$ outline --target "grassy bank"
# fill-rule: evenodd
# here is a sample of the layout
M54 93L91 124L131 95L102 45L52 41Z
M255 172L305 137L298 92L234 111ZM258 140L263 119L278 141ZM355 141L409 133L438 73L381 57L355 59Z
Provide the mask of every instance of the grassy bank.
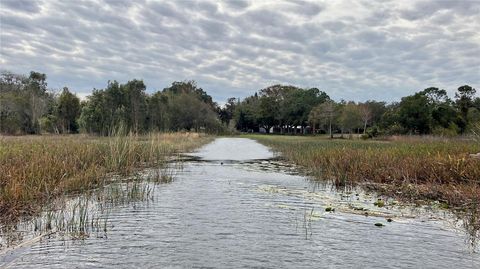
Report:
M94 188L108 183L112 174L129 175L140 168L145 167L161 167L172 154L191 150L211 140L211 137L194 133L168 133L166 134L151 134L143 136L124 136L100 137L76 135L64 136L36 136L0 137L0 214L3 220L31 214L39 210L52 199L62 195Z
M340 186L360 184L384 194L410 201L427 200L433 200L440 201L444 206L458 207L477 206L480 199L480 160L471 158L468 154L480 152L480 143L473 141L442 139L402 137L388 141L338 140L332 140L322 137L302 137L263 135L250 135L249 137L269 146L278 151L287 159L308 169L319 180L329 180Z

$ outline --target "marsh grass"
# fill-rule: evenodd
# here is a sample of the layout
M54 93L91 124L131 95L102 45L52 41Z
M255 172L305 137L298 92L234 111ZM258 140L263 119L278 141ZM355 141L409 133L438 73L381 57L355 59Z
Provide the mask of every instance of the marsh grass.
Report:
M61 238L74 240L85 239L93 235L99 238L107 238L109 229L115 225L110 219L111 211L118 207L130 206L135 207L139 205L148 207L148 203L154 199L154 190L157 183L139 177L129 181L112 183L97 189L85 192L80 195L73 195L66 197L60 197L54 202L44 207L42 211L37 216L0 226L0 254L7 249L14 248L27 244L34 243L39 238L55 234Z
M281 153L284 158L304 168L315 178L320 181L331 182L339 190L347 190L357 186L362 186L367 189L401 200L418 204L436 200L443 208L451 208L459 215L464 223L473 246L480 234L480 159L470 158L470 154L480 152L480 143L474 139L447 139L435 137L395 137L388 140L374 141L329 139L324 137L257 135L249 135L248 137L255 139Z
M38 136L0 137L0 213L2 221L12 221L21 216L31 215L41 210L43 206L48 204L60 196L78 193L103 186L113 181L117 175L125 177L147 167L158 169L165 167L170 156L193 149L211 140L211 137L195 133L154 133L142 136L131 134L122 134L121 130L108 137L98 137L78 135L62 136Z
M474 141L464 140L435 140L429 139L425 140L408 138L404 140L398 138L394 141L331 140L321 138L309 137L267 136L250 136L282 153L282 156L293 162L306 168L318 179L330 181L340 187L361 184L388 194L413 201L420 199L437 200L447 203L451 206L463 206L478 202L480 195L480 160L469 158L469 154L480 151L480 145Z

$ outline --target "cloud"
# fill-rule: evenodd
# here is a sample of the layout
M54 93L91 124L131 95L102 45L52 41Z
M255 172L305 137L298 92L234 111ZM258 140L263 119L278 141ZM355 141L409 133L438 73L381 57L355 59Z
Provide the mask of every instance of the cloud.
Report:
M248 1L232 0L220 2L212 0L198 1L130 1L124 0L68 1L1 0L0 5L0 60L3 69L25 74L32 70L47 73L50 86L60 88L66 85L83 97L94 88L104 88L109 80L125 81L135 78L144 79L149 91L163 89L173 81L194 79L218 101L223 101L232 96L244 97L259 89L274 83L294 84L303 87L316 87L325 91L335 99L359 100L376 99L391 101L431 86L445 88L451 95L459 85L469 84L476 88L480 87L480 2L476 1L346 1Z
M480 4L478 1L470 0L465 1L447 0L437 1L439 0L425 0L416 2L413 6L406 9L402 10L401 15L406 19L410 20L414 20L427 19L442 12L446 12L452 16L462 16L460 17L469 16L477 16L480 12Z
M3 9L4 8L5 8L24 13L36 13L40 11L40 8L38 2L33 0L2 0L1 4Z

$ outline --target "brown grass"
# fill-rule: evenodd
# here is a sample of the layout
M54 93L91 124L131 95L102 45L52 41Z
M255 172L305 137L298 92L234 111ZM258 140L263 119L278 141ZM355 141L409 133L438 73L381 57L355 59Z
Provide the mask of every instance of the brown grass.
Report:
M338 186L361 184L386 194L411 201L418 200L437 200L455 207L462 207L478 203L480 199L480 160L468 157L472 153L480 152L480 143L471 140L418 138L410 137L403 139L397 137L391 141L333 140L315 137L261 136L250 136L282 153L285 158L308 169L317 179L333 181Z
M332 181L337 186L350 186L361 185L367 189L405 201L420 204L437 201L441 208L451 208L461 221L467 234L467 239L474 252L480 239L480 159L470 157L470 154L480 152L480 140L460 138L447 139L435 137L395 137L386 141L338 140L332 140L322 137L302 137L280 136L251 135L249 136L281 152L286 159L306 168L318 180Z
M174 153L188 151L210 141L211 137L194 133L168 133L166 134L151 134L143 136L130 135L126 136L99 137L79 135L59 136L36 136L0 137L0 213L3 219L14 219L19 216L31 214L39 210L52 199L65 194L82 191L98 187L109 182L112 174L128 175L142 167L164 166L166 159Z

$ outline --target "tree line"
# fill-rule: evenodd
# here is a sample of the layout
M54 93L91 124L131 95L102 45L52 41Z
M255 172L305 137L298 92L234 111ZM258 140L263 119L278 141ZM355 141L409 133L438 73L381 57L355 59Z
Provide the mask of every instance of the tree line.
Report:
M343 101L335 102L326 93L315 88L305 89L291 86L275 85L261 90L249 97L235 104L234 118L237 129L244 131L257 131L283 133L326 133L333 137L333 133L346 134L360 133L370 136L400 134L420 134L455 135L467 132L480 124L480 98L475 96L476 90L470 86L466 85L459 87L452 101L445 90L433 87L428 88L409 96L403 97L400 102L387 103L372 100L364 102Z
M275 85L262 89L245 99L229 98L224 106L219 106L206 91L196 85L195 81L174 82L168 87L150 94L146 93L146 86L142 80L131 80L124 84L114 81L109 81L105 89L94 89L91 95L82 101L66 87L57 92L47 87L46 75L32 71L28 76L3 71L0 76L0 133L7 134L72 133L82 132L103 135L107 135L120 126L131 132L142 133L153 131L174 131L189 130L216 133L232 130L247 132L257 132L291 134L313 134L322 133L331 135L338 134L362 134L367 137L396 134L430 134L451 136L468 132L480 124L480 98L475 96L477 90L467 85L459 87L453 100L448 96L445 90L431 87L402 98L399 102L388 103L376 101L356 102L342 100L338 102L331 99L327 93L316 88L305 89L288 85Z
M169 87L151 94L146 94L146 86L142 80L132 80L120 85L117 81L109 81L105 89L94 89L91 95L82 101L66 87L60 92L47 88L46 75L36 72L31 72L29 76L3 72L0 77L0 133L7 134L71 133L83 132L101 135L108 135L120 127L127 132L143 133L151 131L172 131L189 130L222 133L225 129L218 116L219 107L206 92L192 81L182 82L175 82Z

